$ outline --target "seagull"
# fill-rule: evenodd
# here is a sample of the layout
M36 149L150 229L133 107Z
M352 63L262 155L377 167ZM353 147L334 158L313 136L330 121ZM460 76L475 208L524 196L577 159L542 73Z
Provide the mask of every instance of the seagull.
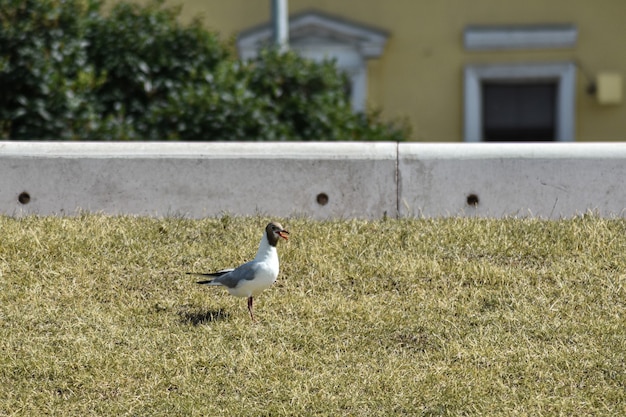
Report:
M232 296L248 298L248 308L252 321L254 321L253 308L253 298L269 287L276 281L279 271L279 260L276 247L279 238L288 239L289 232L276 222L270 222L266 227L260 242L258 250L254 259L236 268L225 269L212 273L192 273L190 274L212 277L212 279L197 281L198 284L213 286L224 286Z

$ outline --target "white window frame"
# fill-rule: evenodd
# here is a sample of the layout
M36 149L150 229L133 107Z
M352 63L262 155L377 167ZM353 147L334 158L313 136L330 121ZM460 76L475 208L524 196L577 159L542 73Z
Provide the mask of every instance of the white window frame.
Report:
M292 15L289 20L289 37L291 44L291 49L308 57L320 61L324 59L336 59L338 69L346 72L351 84L351 105L354 112L362 112L366 110L368 92L367 63L368 59L377 59L381 57L390 34L384 30L367 26L338 17L315 11L309 11L303 13ZM270 44L273 32L273 27L267 23L258 27L252 28L240 33L237 40L237 47L241 58L245 60L254 59L262 47Z
M554 80L557 84L556 117L556 141L575 141L575 91L576 67L574 63L567 62L563 63L550 63L469 65L465 67L464 74L464 142L483 142L483 101L481 84L486 81L516 81L520 82L529 81Z

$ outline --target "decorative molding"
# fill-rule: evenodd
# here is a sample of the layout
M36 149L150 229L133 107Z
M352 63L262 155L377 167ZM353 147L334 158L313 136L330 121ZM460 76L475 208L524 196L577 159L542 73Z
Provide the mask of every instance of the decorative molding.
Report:
M556 24L552 25L522 25L500 26L469 26L464 29L464 45L466 50L472 51L505 49L545 49L572 48L576 45L578 34L578 30L576 26L572 24Z
M292 15L289 20L289 37L291 43L296 44L308 38L320 38L341 44L354 46L365 59L377 58L381 56L389 36L387 31L316 11L309 11ZM237 39L237 45L241 58L246 59L253 58L261 47L268 45L271 41L273 28L267 23L241 32Z

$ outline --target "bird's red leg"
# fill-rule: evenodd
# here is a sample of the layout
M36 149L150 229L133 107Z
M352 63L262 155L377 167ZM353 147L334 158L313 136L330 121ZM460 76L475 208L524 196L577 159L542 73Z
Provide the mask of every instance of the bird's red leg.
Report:
M248 298L248 308L252 321L254 321L253 308L253 297L251 296L249 297Z

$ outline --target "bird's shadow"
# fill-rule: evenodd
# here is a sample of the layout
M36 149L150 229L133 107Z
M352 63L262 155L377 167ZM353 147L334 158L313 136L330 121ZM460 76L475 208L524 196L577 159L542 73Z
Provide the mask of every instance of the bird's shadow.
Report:
M202 310L204 311L183 309L179 312L179 315L181 322L191 324L195 326L201 325L207 323L212 323L217 322L228 319L231 316L226 312L220 309L216 310Z

